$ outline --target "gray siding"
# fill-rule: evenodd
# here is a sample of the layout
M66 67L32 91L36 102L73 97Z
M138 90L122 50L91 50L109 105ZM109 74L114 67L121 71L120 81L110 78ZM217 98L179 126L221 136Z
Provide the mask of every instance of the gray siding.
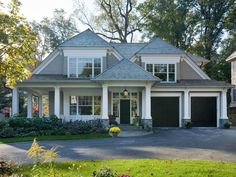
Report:
M47 67L43 69L39 74L60 74L60 75L64 74L64 56L59 54L46 66Z
M179 71L180 69L180 74L179 79L202 79L200 75L190 66L189 65L186 61L181 61L180 63L180 67Z
M120 61L112 54L108 54L106 60L106 69L111 67L118 63ZM105 68L104 69L105 71Z
M67 65L67 61L68 57L65 56L64 59L63 72L64 75L67 75L67 70L68 66Z

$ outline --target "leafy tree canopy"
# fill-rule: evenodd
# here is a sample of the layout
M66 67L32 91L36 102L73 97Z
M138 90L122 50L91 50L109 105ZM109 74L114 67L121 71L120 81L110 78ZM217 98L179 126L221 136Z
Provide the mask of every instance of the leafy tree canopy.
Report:
M37 56L38 60L42 60L46 54L47 54L56 49L57 46L66 40L79 32L79 31L72 16L67 17L67 16L66 12L62 9L55 9L54 12L53 16L51 19L46 17L40 22L38 23L34 21L32 24L34 32L37 34L38 41Z
M7 85L11 87L15 85L16 81L20 81L25 79L30 76L32 68L34 67L35 61L35 55L37 40L35 35L32 31L29 24L24 17L19 14L20 10L20 2L17 0L11 0L6 9L2 4L0 10L0 70L0 82L2 86L5 80L6 80Z

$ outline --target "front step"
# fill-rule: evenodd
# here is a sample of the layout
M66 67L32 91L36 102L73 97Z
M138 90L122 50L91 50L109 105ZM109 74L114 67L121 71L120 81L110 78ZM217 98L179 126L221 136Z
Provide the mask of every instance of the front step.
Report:
M142 127L138 126L126 125L121 125L121 124L117 126L123 131L138 131L143 130Z

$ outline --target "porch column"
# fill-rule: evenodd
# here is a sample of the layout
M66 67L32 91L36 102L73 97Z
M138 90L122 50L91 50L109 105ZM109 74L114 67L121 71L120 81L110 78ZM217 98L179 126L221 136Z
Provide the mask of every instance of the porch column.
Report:
M33 93L29 92L27 94L27 118L32 118L32 94Z
M145 91L143 88L142 93L142 119L145 119Z
M59 119L60 117L60 87L55 87L54 90L54 115L56 115Z
M39 95L38 98L38 105L39 117L42 118L43 116L43 110L42 99L42 95Z
M225 88L221 93L221 119L228 119L227 112L227 91Z
M12 94L12 114L14 117L14 115L19 113L19 96L18 89L16 86L14 89L13 87Z
M184 117L182 118L186 119L190 119L189 112L189 90L185 90L184 93Z
M102 85L102 119L108 119L108 86L106 85Z
M151 87L152 86L148 85L146 86L145 87L145 119L152 119L151 114Z

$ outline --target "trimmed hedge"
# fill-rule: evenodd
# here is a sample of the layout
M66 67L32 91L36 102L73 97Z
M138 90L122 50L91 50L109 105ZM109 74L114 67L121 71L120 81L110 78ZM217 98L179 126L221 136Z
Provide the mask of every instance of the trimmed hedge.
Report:
M0 137L4 138L13 137L23 137L32 136L53 135L74 135L78 134L95 133L104 133L106 132L101 121L99 119L87 121L81 121L67 122L63 123L61 119L59 119L55 116L51 116L48 118L33 118L15 117L5 120L0 121Z

